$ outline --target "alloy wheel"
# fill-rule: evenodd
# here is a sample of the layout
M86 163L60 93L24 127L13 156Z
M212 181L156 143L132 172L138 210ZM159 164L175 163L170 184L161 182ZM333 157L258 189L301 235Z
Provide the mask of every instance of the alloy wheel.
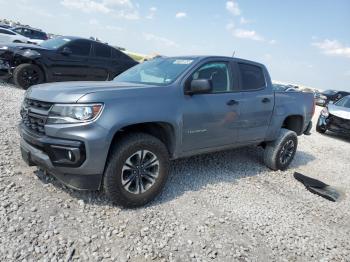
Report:
M146 150L139 150L128 157L123 166L121 174L122 182L124 189L133 194L142 194L148 190L154 185L159 174L159 161L156 155L150 151Z

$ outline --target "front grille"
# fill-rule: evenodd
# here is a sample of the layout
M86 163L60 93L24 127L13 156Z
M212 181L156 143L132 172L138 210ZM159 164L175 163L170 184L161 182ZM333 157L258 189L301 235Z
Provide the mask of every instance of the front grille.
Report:
M45 134L45 128L44 128L52 103L45 102L29 99L25 99L22 106L21 111L22 123L29 129L37 133L41 134Z
M338 128L345 129L349 130L350 132L350 120L348 120L338 117L334 115L330 115L329 119L329 123L334 126Z

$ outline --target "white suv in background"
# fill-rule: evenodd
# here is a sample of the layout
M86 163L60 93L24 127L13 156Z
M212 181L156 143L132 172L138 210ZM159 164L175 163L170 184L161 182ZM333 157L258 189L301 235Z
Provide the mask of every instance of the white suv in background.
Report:
M15 32L11 30L3 28L0 28L0 43L13 43L11 42L20 43L26 43L30 42L30 39Z

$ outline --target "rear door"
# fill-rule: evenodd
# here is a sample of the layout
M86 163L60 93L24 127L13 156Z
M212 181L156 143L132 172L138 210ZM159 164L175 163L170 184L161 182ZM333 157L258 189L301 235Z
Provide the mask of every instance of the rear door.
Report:
M232 74L231 65L229 60L220 60L214 61L206 62L193 71L185 83L189 84L194 79L208 79L212 81L213 87L212 93L206 94L198 94L190 96L185 96L185 101L182 107L183 113L183 138L182 143L183 151L189 151L208 148L212 149L218 147L234 144L237 140L238 136L238 123L240 111L240 105L241 95L238 91L236 77Z
M89 63L89 58L91 54L92 42L88 40L80 39L76 39L78 40L73 40L65 45L54 53L50 58L49 56L52 79L54 81L65 81L88 80L93 80L92 74L92 70ZM72 53L68 54L61 53L66 46Z
M111 66L111 61L112 55L111 48L107 45L100 43L94 42L93 47L94 45L94 50L93 55L89 58L89 62L91 67L91 76L93 79L98 81L111 79L109 78L110 74L109 69Z
M241 102L240 127L238 136L240 142L249 144L250 142L259 141L263 141L266 135L269 126L274 104L274 93L268 81L268 74L263 67L257 64L238 62L236 64L239 77L240 86L243 96Z

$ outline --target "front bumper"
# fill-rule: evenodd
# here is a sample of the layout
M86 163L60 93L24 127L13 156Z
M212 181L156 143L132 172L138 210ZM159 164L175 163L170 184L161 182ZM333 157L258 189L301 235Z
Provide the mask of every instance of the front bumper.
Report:
M86 157L85 143L80 141L74 140L62 139L50 137L43 135L38 135L31 132L21 125L19 130L21 137L20 146L23 160L30 166L38 166L46 170L64 184L72 188L82 190L98 190L100 187L102 179L102 172L89 172L94 170L89 167ZM71 151L71 155L67 153Z
M317 125L321 127L336 133L340 133L346 135L350 135L350 120L342 119L331 115L327 117L321 115L318 120L318 121Z
M5 61L0 59L0 79L5 80L9 79L10 77L11 79L12 74L12 70L9 64Z

